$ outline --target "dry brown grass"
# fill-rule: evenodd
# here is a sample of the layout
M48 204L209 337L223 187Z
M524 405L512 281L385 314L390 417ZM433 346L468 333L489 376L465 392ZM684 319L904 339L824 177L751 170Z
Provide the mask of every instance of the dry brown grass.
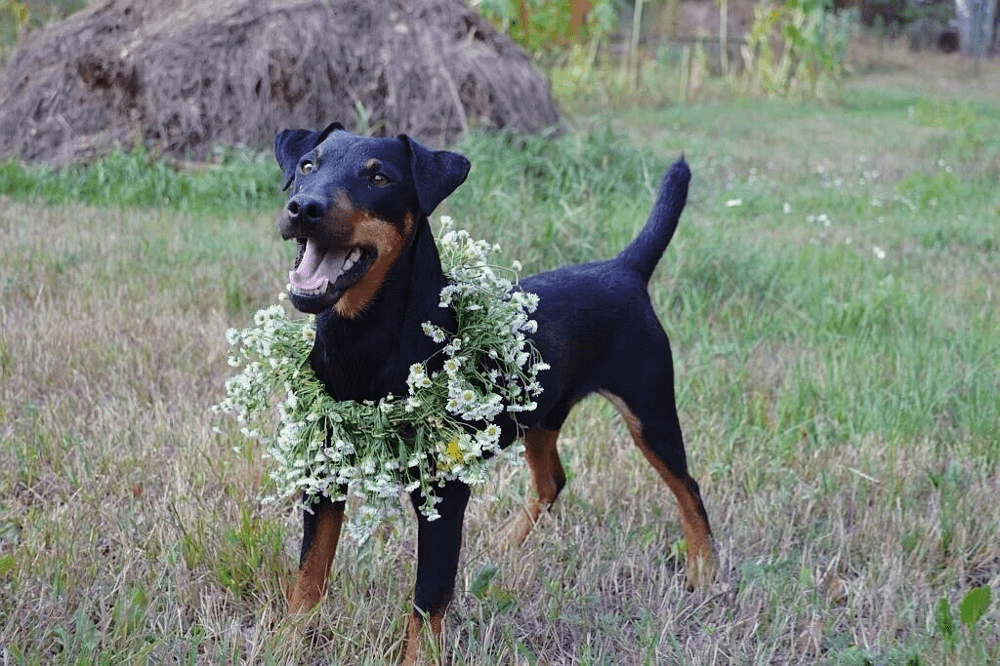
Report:
M20 270L4 274L3 488L1 552L15 557L2 585L4 661L124 660L376 662L396 648L413 572L413 526L384 531L360 551L347 543L336 560L331 593L304 633L280 632L283 592L296 558L297 520L292 504L260 507L262 465L254 454L236 455L233 436L212 432L217 420L209 412L227 372L223 334L229 320L215 265L194 263L173 275L176 262L197 247L203 223L160 213L68 208L44 209L9 203L3 214L3 243ZM933 607L942 592L952 598L968 586L1000 583L995 477L956 461L938 460L933 440L891 445L877 440L771 457L764 442L720 441L719 422L710 413L689 413L689 440L719 541L722 580L709 590L689 593L675 555L682 546L672 500L608 407L594 400L580 409L562 440L572 480L561 502L521 549L509 555L495 542L493 529L527 497L523 470L505 470L483 494L500 499L472 505L457 598L448 617L448 649L459 663L517 662L537 658L549 663L811 663L837 647L877 650L896 637L905 644L934 622ZM745 381L762 410L788 382L786 365L804 352L790 348L760 350L746 360ZM267 218L220 223L222 235L253 234L265 247ZM159 228L164 256L143 258L144 234ZM959 653L930 651L928 663L957 662ZM52 235L28 234L20 222L30 216ZM474 596L474 580L495 565L496 576ZM245 287L264 293L276 282L258 277ZM936 489L927 475L940 469L945 486ZM223 257L223 270L241 270ZM718 381L733 370L724 363Z
M524 469L502 469L469 510L457 594L445 622L450 663L861 664L993 664L1000 653L996 600L971 631L956 618L960 599L973 587L1000 589L1000 506L995 391L1000 354L997 347L997 248L989 243L1000 202L991 190L945 180L936 203L871 209L872 192L889 202L902 177L889 177L861 191L831 192L793 149L759 162L756 176L746 176L752 146L732 156L712 151L713 109L667 110L647 123L678 124L698 178L685 222L652 290L674 342L682 422L720 550L720 581L707 590L687 592L680 554L684 551L673 498L627 437L627 428L601 400L587 401L570 419L561 441L570 483L551 514L520 549L508 554L495 540L496 528L527 499ZM297 560L299 518L293 501L263 506L266 464L213 414L228 367L223 333L228 326L245 324L281 288L289 249L276 242L270 214L197 216L155 210L46 206L38 203L0 202L0 663L381 663L398 651L413 581L414 523L380 530L364 547L344 544L335 562L330 593L302 628L283 621L284 591ZM889 162L923 164L938 142L907 147L870 130L867 138L816 146L807 136L828 115L853 113L829 108L766 121L788 107L775 103L741 107L743 132L767 142L798 122L809 144L848 178L859 145ZM469 211L470 225L497 223L490 215L506 214L476 182L508 169L499 157L474 174L451 212ZM560 223L604 228L588 198L528 202ZM545 220L521 220L516 179L505 185L511 255L541 250L517 227ZM946 156L960 173L987 168L995 138ZM824 239L806 212L845 211ZM946 598L956 616L952 638L940 629L937 607ZM581 250L569 245L542 250L543 261ZM890 256L877 263L869 249L877 241ZM528 188L548 176L533 162ZM797 214L783 218L778 211L790 199ZM745 199L737 211L722 205L735 195Z

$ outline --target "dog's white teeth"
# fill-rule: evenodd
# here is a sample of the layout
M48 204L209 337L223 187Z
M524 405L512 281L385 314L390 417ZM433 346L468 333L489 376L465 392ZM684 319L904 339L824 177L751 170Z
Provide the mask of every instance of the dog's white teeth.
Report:
M289 285L289 292L303 296L313 296L322 295L327 289L329 285L329 281L327 278L323 278L319 286L315 287L307 287L294 284L294 270L290 275L291 282Z
M348 270L359 260L361 255L360 248L355 248L346 258L342 267L342 271Z

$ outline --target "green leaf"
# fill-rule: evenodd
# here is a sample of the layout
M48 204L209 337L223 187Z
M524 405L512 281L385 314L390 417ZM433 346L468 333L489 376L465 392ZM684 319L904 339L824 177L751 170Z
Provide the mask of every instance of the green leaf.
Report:
M469 589L470 593L476 598L480 600L484 598L489 585L499 572L499 566L489 563L480 568L472 582Z
M787 23L782 26L781 31L783 36L788 42L797 47L804 47L806 40L802 32L799 27L791 23Z
M970 630L986 611L991 601L991 588L987 586L983 586L971 589L964 597L960 605L960 615L963 622Z
M947 598L942 597L937 607L936 618L936 624L943 638L950 642L954 640L955 634L955 626L949 603Z

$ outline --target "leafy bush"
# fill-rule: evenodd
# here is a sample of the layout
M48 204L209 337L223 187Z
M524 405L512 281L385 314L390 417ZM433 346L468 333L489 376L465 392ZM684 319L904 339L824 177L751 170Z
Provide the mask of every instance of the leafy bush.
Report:
M768 5L763 3L754 9L754 23L744 48L746 67L745 80L749 87L768 96L785 96L795 93L805 93L812 97L822 97L824 87L830 84L839 84L846 73L847 48L856 19L855 12L848 10L834 12L832 0L788 0L782 5Z
M558 54L571 46L607 36L614 30L617 22L615 3L611 0L593 0L587 3L576 0L560 0L555 2L544 0L481 0L472 3L481 14L528 51L537 55L549 55ZM582 21L579 25L574 25L573 19L575 12Z

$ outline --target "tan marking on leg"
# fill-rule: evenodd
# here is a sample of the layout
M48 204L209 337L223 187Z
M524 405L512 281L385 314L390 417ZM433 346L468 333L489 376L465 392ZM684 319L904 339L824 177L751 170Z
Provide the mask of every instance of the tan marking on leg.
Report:
M525 451L524 455L532 474L537 496L524 510L511 518L503 530L507 544L513 546L522 544L528 536L542 513L552 505L565 483L565 474L561 464L557 448L558 431L548 431L535 427L527 431L524 436Z
M386 277L394 264L401 254L406 243L414 228L412 217L408 215L404 222L404 229L402 234L392 225L380 219L360 213L352 223L354 231L349 246L375 246L377 258L367 273L359 282L348 289L334 306L338 314L346 318L354 318L372 300L382 287Z
M344 504L340 502L332 504L324 503L316 505L316 527L314 536L305 561L300 567L296 580L289 596L288 613L293 614L309 610L319 602L325 590L330 569L338 544L344 516Z
M420 637L423 624L423 616L414 610L408 617L406 631L403 644L401 665L406 666L412 666L418 662L421 644ZM442 645L443 612L430 614L429 620L433 639L438 643L438 653Z
M423 624L420 615L413 611L409 616L407 620L406 632L404 638L401 662L402 666L411 666L416 664L419 656L420 638L420 632Z
M604 393L622 415L627 424L634 442L674 494L678 503L680 517L687 547L686 564L688 584L692 587L704 587L712 583L716 574L716 564L710 529L706 516L702 500L695 486L689 485L690 477L686 480L674 474L649 446L644 437L640 420L632 413L622 399L612 394Z

